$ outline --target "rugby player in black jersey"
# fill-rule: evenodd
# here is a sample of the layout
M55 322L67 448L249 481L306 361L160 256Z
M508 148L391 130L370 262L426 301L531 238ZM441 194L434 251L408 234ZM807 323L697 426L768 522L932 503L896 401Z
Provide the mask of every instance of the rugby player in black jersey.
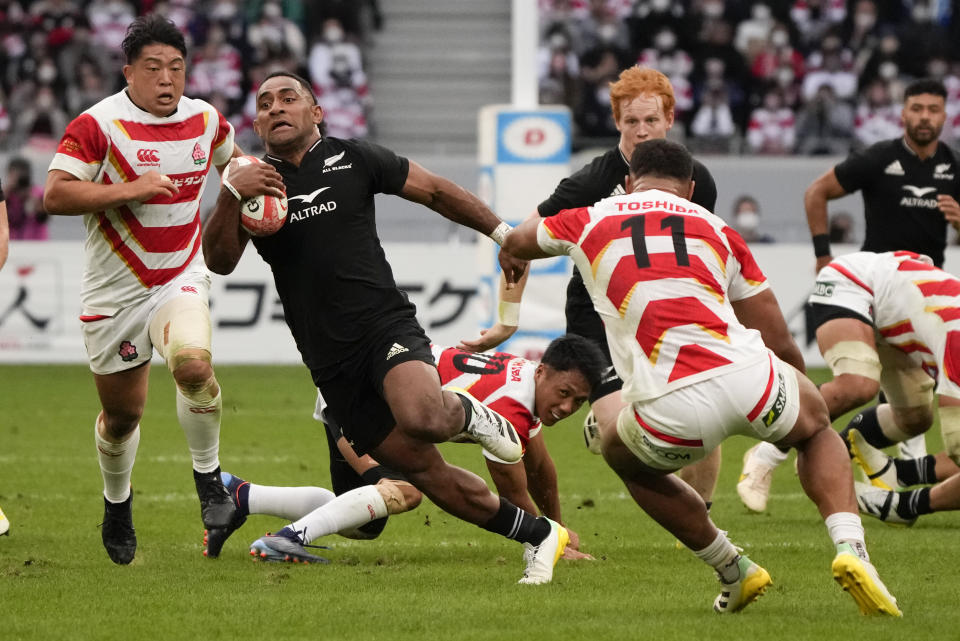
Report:
M620 135L618 144L560 182L551 196L539 204L532 216L551 217L561 210L592 205L609 196L625 193L625 182L629 172L629 160L637 144L646 140L665 138L674 121L675 96L669 79L658 70L636 66L624 70L610 88L612 115ZM606 356L608 368L603 380L593 393L591 400L592 410L586 421L592 422L595 416L600 426L614 423L621 405L619 392L623 384L614 371L604 328L578 272L575 268L567 289L565 311L567 332L589 338L602 348ZM509 339L518 328L519 306L525 279L513 288L502 278L498 323L483 332L479 340L462 340L460 347L475 351L486 351ZM721 451L719 447L706 458L681 470L680 475L710 505L720 467ZM717 195L715 181L705 165L694 159L692 201L710 211L714 211Z
M828 231L827 203L859 190L862 194L865 217L865 237L861 250L876 252L907 250L931 257L937 267L943 267L948 223L960 230L960 156L939 138L946 119L946 88L939 80L921 79L906 86L901 119L905 130L902 137L877 143L848 157L815 180L804 193L804 206L813 241L817 272L832 261ZM747 507L756 511L766 509L773 469L787 458L785 453L763 443L750 449L745 456L737 492ZM880 447L882 434L904 437L889 407L882 404L863 411L851 420L863 434L875 434L873 445ZM850 370L863 360L863 354L848 351L857 343L844 341L824 356L836 379L853 380L842 375L863 372ZM926 453L925 438L921 435L899 441L902 458L922 458ZM851 397L862 396L861 403L867 403L876 392L867 393L853 385L831 387L835 395L840 390ZM828 405L837 400L828 398Z
M286 224L274 235L253 238L254 247L271 268L286 320L302 357L336 421L359 456L368 453L403 476L441 508L459 518L532 547L521 583L549 583L554 565L569 539L565 528L546 518L533 516L491 493L481 477L445 462L435 444L456 437L476 441L505 462L519 460L523 450L511 424L462 390L442 390L427 338L415 317L415 307L397 287L375 229L374 193L390 193L427 206L444 217L487 234L500 242L509 228L472 193L385 148L365 141L335 139L322 134L323 112L305 79L283 71L268 76L258 89L254 130L266 142L266 162L233 167L203 231L203 252L210 270L224 275L233 271L250 237L239 224L239 199L260 194L286 195L290 207ZM298 534L286 528L266 542L281 556L307 555ZM521 275L527 263L501 253L501 264L512 280ZM394 497L400 510L404 495Z

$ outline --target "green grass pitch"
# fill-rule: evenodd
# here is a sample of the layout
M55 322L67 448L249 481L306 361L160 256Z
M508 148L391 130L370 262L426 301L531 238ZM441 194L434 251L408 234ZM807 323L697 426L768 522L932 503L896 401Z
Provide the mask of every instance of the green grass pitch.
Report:
M202 530L186 446L175 416L171 378L155 365L134 476L134 515L140 545L133 565L113 566L102 549L98 525L102 515L101 484L91 435L98 405L91 376L84 366L0 366L0 504L12 522L11 537L0 537L0 637L3 641L68 639L189 640L310 638L363 640L484 639L691 639L744 641L750 639L960 639L956 544L960 514L929 515L908 530L865 519L868 545L876 565L906 614L902 621L863 617L829 575L833 549L814 506L803 496L791 463L778 469L768 513L749 514L734 492L746 438L724 443L724 463L712 513L715 522L772 574L774 585L763 598L738 616L720 617L710 609L719 588L712 572L637 508L604 462L583 448L580 414L546 432L558 468L565 519L597 561L560 562L550 586L517 586L522 570L521 547L447 515L427 501L412 513L392 518L380 540L364 543L329 537L331 565L293 566L252 562L247 545L264 532L281 527L279 519L255 516L227 543L218 561L202 557ZM255 483L329 486L326 446L321 427L310 418L315 394L304 367L218 367L224 395L221 459L225 468ZM447 444L442 451L456 463L483 474L477 446ZM927 436L932 452L942 447L936 430Z

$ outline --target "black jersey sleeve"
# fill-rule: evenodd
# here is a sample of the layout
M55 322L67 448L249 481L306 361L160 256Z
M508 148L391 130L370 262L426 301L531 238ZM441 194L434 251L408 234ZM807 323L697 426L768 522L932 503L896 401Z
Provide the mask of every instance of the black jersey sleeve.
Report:
M717 188L714 179L709 171L703 164L694 159L694 166L692 178L694 181L694 191L690 200L711 212L714 212L717 198Z
M565 209L589 206L610 195L609 189L605 183L597 178L601 171L602 156L597 158L570 176L561 180L551 196L539 204L537 208L540 217L552 216Z
M363 140L352 140L355 149L363 158L367 166L373 193L397 194L404 187L409 171L409 162L407 158L398 155L388 148Z
M886 143L880 142L860 151L851 153L845 160L837 164L834 168L834 172L839 183L846 193L850 193L860 190L870 182L879 178L878 169L886 156L883 147Z

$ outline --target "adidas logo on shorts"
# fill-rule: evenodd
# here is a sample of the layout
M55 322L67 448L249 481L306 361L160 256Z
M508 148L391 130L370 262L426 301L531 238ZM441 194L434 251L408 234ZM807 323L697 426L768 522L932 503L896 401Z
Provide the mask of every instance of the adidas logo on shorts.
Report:
M405 352L410 351L405 347L395 342L390 349L387 355L385 360L389 360L399 354Z

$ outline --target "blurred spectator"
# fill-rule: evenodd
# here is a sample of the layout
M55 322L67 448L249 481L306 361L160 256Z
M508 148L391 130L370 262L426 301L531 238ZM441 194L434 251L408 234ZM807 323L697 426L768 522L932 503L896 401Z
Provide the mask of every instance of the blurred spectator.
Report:
M940 2L927 0L914 0L906 5L910 8L910 19L901 24L898 33L903 51L910 53L901 60L901 71L915 77L922 77L925 71L925 65L931 56L949 51L952 44L947 31L937 20Z
M78 114L115 92L112 88L107 85L102 69L93 62L87 59L81 59L76 63L75 81L69 87L67 92L66 103L71 114Z
M853 231L855 223L853 218L848 212L842 211L831 213L829 220L829 225L828 229L829 239L831 244L851 244L855 242L853 235Z
M580 90L579 78L580 72L578 59L571 49L568 35L560 25L554 25L553 31L549 38L543 41L538 51L538 70L539 100L540 104L564 104L574 110L579 100Z
M800 38L800 48L808 53L814 50L818 43L822 42L829 32L841 26L846 16L846 0L796 0L790 10L790 18L799 32Z
M798 117L796 136L799 142L796 152L807 155L841 155L850 151L853 134L853 124L854 116L852 107L844 101L838 100L832 84L823 84L818 89L813 99L803 107Z
M360 49L356 44L345 40L345 33L338 19L329 17L324 24L321 38L311 47L308 63L310 79L324 111L329 135L342 138L364 137L368 134L367 114L371 101L366 76L363 69Z
M746 137L748 150L752 153L770 155L780 155L793 153L796 139L795 122L795 115L792 109L785 105L782 91L777 88L771 88L764 95L762 105L753 111L750 118Z
M761 215L759 205L756 199L748 195L741 195L735 201L733 208L733 215L732 226L743 238L748 243L775 243L775 238L759 230L761 219Z
M589 0L589 11L586 16L574 23L574 28L577 33L577 39L582 52L601 47L612 47L625 52L630 49L630 35L626 22L619 18L612 6L609 6L607 0Z
M92 42L112 58L112 65L122 61L122 51L121 46L127 27L137 15L133 6L125 0L94 0L87 5L86 13L92 33Z
M809 56L808 70L803 80L802 87L802 93L804 101L811 101L822 85L830 85L837 99L851 102L855 99L858 86L856 75L849 69L848 61L851 57L850 52L844 49L841 41L838 36L832 35L824 39L820 51Z
M844 23L841 33L842 40L851 51L856 52L852 70L859 76L865 67L868 60L879 45L881 34L878 21L878 10L874 0L856 0L853 11Z
M789 31L784 24L777 22L771 30L769 36L755 57L751 66L750 71L754 79L763 83L770 83L774 81L777 71L783 66L789 66L793 72L794 80L799 81L803 78L805 71L805 64L803 55L791 45Z
M689 120L694 104L692 83L690 77L693 70L693 61L689 53L680 47L677 35L671 27L664 26L653 35L652 47L642 50L636 63L641 66L656 69L668 77L673 87L676 100L674 111L677 121L685 122Z
M48 215L42 206L43 186L32 184L32 168L30 162L22 156L14 156L8 162L6 176L3 181L11 240L46 240L48 236L47 223Z
M855 148L864 148L882 140L901 137L903 131L901 120L901 108L894 100L890 93L888 84L882 78L877 78L867 87L857 105L854 124Z
M581 75L583 90L577 109L574 113L575 121L581 134L590 137L614 137L619 133L611 116L611 108L609 94L609 83L616 80L621 69L625 68L626 64L618 51L611 48L602 48L589 51L581 59Z
M694 82L694 95L696 103L702 105L705 100L704 94L712 88L722 88L726 96L726 100L733 118L737 129L742 129L745 124L747 116L745 112L746 106L746 97L742 77L738 78L728 75L725 63L721 58L707 57L698 69Z
M868 59L859 76L859 87L865 87L875 79L879 77L889 82L900 74L900 40L893 31L886 31L881 36L877 47Z
M371 36L371 30L379 31L383 25L383 16L377 0L307 0L305 4L305 18L304 23L307 40L312 42L322 35L322 26L327 19L334 18L338 20L344 29L347 39L360 43L369 43Z
M215 92L229 100L231 105L238 103L242 96L243 66L240 52L227 41L227 32L219 23L212 23L207 30L206 39L203 45L194 49L188 69L187 95L206 100ZM223 109L220 113L229 114L234 109Z
M69 120L67 113L61 107L53 91L49 86L42 85L37 88L32 104L17 114L13 127L14 134L11 141L11 148L29 148L39 151L54 151L58 142L64 131Z
M692 150L701 153L731 153L737 131L728 100L728 95L723 83L718 81L707 87L702 104L697 111L690 125L690 133L692 137L689 144Z
M733 45L744 57L748 65L752 66L754 59L766 42L774 24L774 19L770 6L764 2L756 2L751 6L750 18L742 21L737 27Z
M7 143L13 122L12 121L11 116L6 106L6 96L1 86L0 88L0 149L4 149L7 148Z
M634 51L640 51L653 46L652 36L666 26L678 36L682 47L693 43L690 31L691 23L686 13L685 3L668 0L637 0L626 20L630 33L630 45Z
M274 58L290 56L297 60L304 60L306 53L306 42L304 34L295 23L283 16L279 0L269 0L262 5L260 18L248 27L247 38L248 44L255 52L254 56L257 61L268 60Z

